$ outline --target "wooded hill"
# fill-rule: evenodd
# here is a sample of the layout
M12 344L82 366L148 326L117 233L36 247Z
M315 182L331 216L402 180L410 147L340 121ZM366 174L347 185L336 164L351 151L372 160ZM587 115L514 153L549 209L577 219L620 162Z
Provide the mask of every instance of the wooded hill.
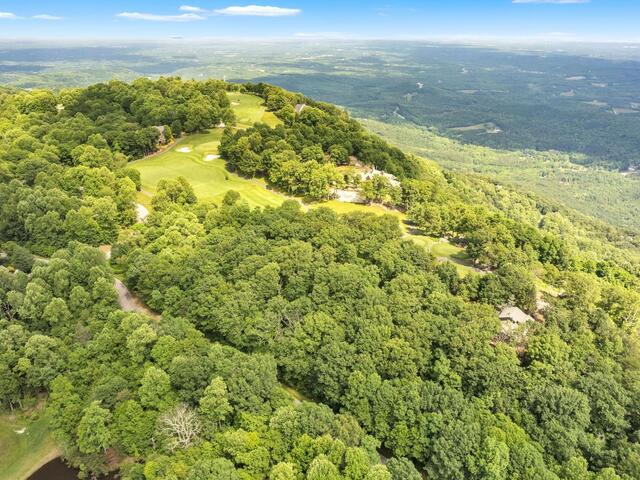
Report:
M8 410L45 396L50 427L68 460L89 474L119 466L126 479L419 479L422 470L429 479L629 479L640 478L640 362L638 340L640 302L637 245L617 229L578 221L540 200L480 179L453 174L387 145L335 107L266 85L184 82L173 78L127 84L116 82L73 91L3 92L0 97L0 232L8 268L0 269L0 399ZM307 211L294 199L277 208L250 209L236 193L228 193L219 205L199 202L185 179L168 179L158 186L150 217L135 224L134 200L140 179L126 162L158 148L159 125L172 135L211 128L227 124L220 150L231 168L245 175L263 176L283 191L322 200L345 181L339 166L357 160L398 176L399 184L375 177L358 185L369 199L405 211L418 229L460 244L485 272L461 278L452 264L440 262L404 235L395 215L340 214L322 207ZM236 130L225 91L238 89L261 96L284 124ZM120 311L114 286L114 268L162 319ZM506 333L496 313L504 305L517 306L536 319ZM113 244L111 266L95 246ZM377 449L391 459L383 466ZM33 252L51 259L34 260Z

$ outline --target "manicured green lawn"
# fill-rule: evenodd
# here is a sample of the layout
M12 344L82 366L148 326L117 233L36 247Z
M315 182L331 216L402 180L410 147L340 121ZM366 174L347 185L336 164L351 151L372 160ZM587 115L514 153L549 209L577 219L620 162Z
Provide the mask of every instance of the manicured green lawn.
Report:
M40 416L37 420L32 421L7 414L0 416L0 477L4 480L24 480L45 463L57 457L60 453L54 441L50 436L44 416ZM26 428L24 432L20 434L15 432L20 430Z
M263 100L259 97L252 95L235 92L228 92L229 99L232 103L232 108L236 116L238 128L248 128L256 123L261 122L274 127L282 122L271 112L267 112L263 106Z
M328 207L340 214L343 214L353 212L362 212L373 213L379 215L388 214L398 218L401 228L406 232L406 223L405 225L406 215L398 211L385 208L379 205L368 205L342 202L335 200L330 200L330 201L312 204L309 208Z
M200 200L211 201L219 204L227 191L234 190L252 207L279 206L287 197L279 192L269 189L267 183L261 179L248 179L228 171L223 160L219 158L207 160L208 156L218 154L218 148L222 132L221 128L205 133L191 135L180 140L170 149L158 155L132 162L131 166L140 171L142 180L142 190L139 194L138 201L148 207L159 181L164 178L185 177L193 187L196 194ZM473 270L468 258L463 249L447 242L442 242L438 239L421 235L409 235L411 239L431 252L434 256L447 259L454 262L460 274L464 276ZM389 214L398 218L402 230L407 233L406 215L401 212L387 209L381 206L346 203L333 200L332 201L310 204L309 208L328 207L339 213L346 213L359 211L379 214Z
M228 190L236 190L250 206L279 206L286 197L267 188L266 182L258 179L247 179L227 171L223 159L209 157L218 154L219 143L223 133L223 129L214 129L204 133L190 135L180 140L168 150L160 154L132 162L131 166L141 171L142 191L138 196L138 201L149 208L151 199L160 180L174 178L181 176L185 177L193 187L196 194L200 200L220 202ZM263 122L273 127L281 121L270 112L266 112L261 98L253 95L233 92L228 94L238 121L238 128L246 128L258 122Z
M236 190L252 207L261 206L279 206L286 197L268 189L266 184L263 180L255 179L247 179L227 171L224 160L217 158L213 159L208 155L217 155L219 143L222 133L222 129L215 129L205 133L191 135L180 140L171 148L161 154L132 162L131 166L140 171L142 182L142 191L139 196L140 203L148 206L160 180L174 178L181 176L185 177L193 187L196 194L200 200L220 202L228 190Z

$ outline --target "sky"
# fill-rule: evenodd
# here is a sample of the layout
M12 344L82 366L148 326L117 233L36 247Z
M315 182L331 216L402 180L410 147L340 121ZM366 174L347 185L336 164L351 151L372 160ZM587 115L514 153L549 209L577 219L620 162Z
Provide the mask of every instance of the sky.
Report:
M0 0L0 38L39 38L56 39L79 38L142 39L271 38L318 39L329 38L360 39L373 38L396 39L549 39L572 41L595 41L640 42L640 0L407 0L393 1L359 0L272 0L243 2L234 0L192 0L174 1L140 0L131 1L43 0L30 1Z

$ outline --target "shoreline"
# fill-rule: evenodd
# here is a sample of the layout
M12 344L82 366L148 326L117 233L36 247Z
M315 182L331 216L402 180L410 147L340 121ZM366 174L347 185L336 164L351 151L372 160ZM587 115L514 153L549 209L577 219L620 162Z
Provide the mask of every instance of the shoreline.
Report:
M57 458L61 457L63 451L56 444L53 449L44 456L41 461L26 470L24 476L17 479L18 480L26 480L47 464Z

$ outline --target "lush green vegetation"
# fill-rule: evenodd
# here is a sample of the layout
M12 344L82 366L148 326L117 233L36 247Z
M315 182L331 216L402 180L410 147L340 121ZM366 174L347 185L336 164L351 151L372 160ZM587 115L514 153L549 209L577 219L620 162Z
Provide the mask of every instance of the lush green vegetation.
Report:
M252 126L258 123L264 123L271 127L277 126L281 121L271 112L267 111L263 105L264 101L259 97L240 92L229 92L228 97L236 117L236 123L239 128L244 128Z
M509 459L503 464L505 479L529 473L532 478L555 478L535 453L542 443L548 450L548 464L569 462L565 468L578 468L579 437L590 444L588 430L598 422L591 418L581 427L560 419L558 410L548 404L538 413L533 405L552 394L553 401L583 402L586 414L589 394L574 389L595 366L591 362L602 354L595 344L578 354L575 335L595 334L587 319L611 300L597 305L586 299L606 285L585 274L561 274L562 282L575 296L577 283L588 281L586 297L556 300L546 326L539 325L529 334L527 356L518 359L516 345L489 346L500 329L490 305L514 301L524 308L534 308L535 288L526 270L505 266L492 276L459 278L447 265L438 265L412 242L402 240L396 219L355 214L340 217L325 208L303 213L294 201L275 210L255 211L229 201L222 209L209 212L203 222L191 213L178 214L174 207L159 213L117 245L117 261L124 264L128 282L166 317L186 316L211 337L247 351L273 353L286 382L335 408L350 412L388 448L423 465L432 476L447 478L487 478L485 471L472 471L490 431L505 441ZM580 318L574 302L586 309L583 327L557 324L561 318ZM556 364L557 346L565 344L568 363ZM568 436L556 437L552 425L543 422L548 414ZM525 468L516 457L526 451L529 459ZM489 402L489 408L473 403L474 396ZM537 342L544 344L545 357L538 357ZM519 418L518 426L510 424L504 416ZM519 429L524 428L537 444L526 446L532 440ZM443 402L429 406L437 397Z
M219 141L222 135L221 128L209 132L190 135L180 140L167 151L131 163L130 166L140 172L141 190L138 196L143 204L150 205L151 198L156 192L160 180L182 177L188 180L198 198L205 201L220 203L225 194L230 190L237 191L251 206L277 206L287 197L266 188L265 182L258 179L247 179L227 170L225 163L218 155Z
M194 134L179 140L170 149L133 162L129 165L140 172L141 191L137 194L139 201L150 208L153 196L160 181L166 179L186 178L197 197L203 201L212 201L219 205L227 192L233 190L252 207L278 206L288 197L269 188L263 180L255 178L246 178L227 170L225 160L218 157L218 149L223 132L220 128L204 133ZM271 115L277 119L271 112L265 112L262 106L264 102L260 97L238 92L230 92L231 107L238 120L238 127L248 128ZM466 274L470 269L468 258L461 248L445 242L412 232L410 238L440 258L453 261L461 274ZM376 204L364 204L348 203L332 200L307 204L305 208L327 207L339 213L359 212L394 215L401 223L402 228L406 230L407 217L402 212ZM281 121L270 122L272 126L277 126Z
M86 85L112 78L132 80L142 75L178 74L187 78L225 78L257 81L261 80L345 107L358 116L394 124L404 118L400 129L377 126L373 131L391 134L390 139L404 150L430 157L449 169L484 174L501 183L506 183L622 227L638 227L637 196L639 180L613 173L637 163L640 111L631 107L640 99L638 50L614 44L594 45L565 44L561 50L548 45L519 45L490 48L408 42L297 42L285 43L223 43L192 45L188 52L166 43L80 49L76 46L5 45L0 55L0 82L31 88ZM602 164L615 172L579 168L584 165ZM508 151L495 152L477 148L477 144ZM261 114L253 114L253 120L261 120Z
M17 479L26 478L45 462L58 456L60 452L49 432L46 418L42 415L31 418L15 412L0 416L0 470L6 479Z
M169 78L158 82L113 83L73 92L74 98L86 98L80 114L60 101L67 92L5 92L1 98L0 159L2 166L0 239L7 268L0 268L0 400L6 409L45 394L50 428L67 459L88 474L120 466L125 479L388 480L439 478L458 480L629 480L640 477L640 360L638 353L640 263L635 242L613 227L572 215L540 199L478 178L452 173L389 146L338 109L264 84L233 86L219 82L192 83ZM188 123L159 107L162 94L198 102L206 95L212 108L196 130L206 132L223 120L227 125L219 147L229 166L246 176L262 176L289 192L323 200L342 182L359 188L384 216L368 212L369 206L344 206L345 214L317 204L307 210L293 199L277 207L252 208L236 190L228 189L220 201L199 201L195 188L182 176L156 181L147 221L134 223L135 194L144 181L109 123L120 117L142 127L172 124L173 132ZM225 90L257 94L278 121L233 129L234 115ZM162 319L119 309L112 266ZM338 167L356 160L397 175L398 183L381 174L358 183ZM496 313L504 305L516 306L537 318L519 328L505 330ZM215 149L208 132L177 145L192 145L193 161ZM411 242L399 220L405 217L425 236ZM175 149L146 161L181 162ZM94 245L113 243L111 265ZM451 262L438 262L441 255L467 264L464 277ZM46 97L54 109L23 109ZM102 131L77 129L70 117ZM380 465L379 448L392 458ZM471 263L493 273L473 273ZM297 114L292 109L302 101L308 106Z
M266 106L275 112L284 123L273 128L261 123L245 130L235 131L227 129L221 141L220 152L227 161L230 168L247 176L263 176L288 193L307 197L314 200L325 200L331 198L335 189L345 184L344 177L336 166L349 164L350 160L354 156L364 163L402 177L419 175L420 167L417 161L404 155L400 150L391 147L375 136L370 135L355 121L349 118L348 114L330 105L321 103L262 84L246 86L250 90L264 98ZM294 111L294 105L304 106L301 112Z
M637 56L629 60L612 60L583 54L518 48L516 52L477 47L401 42L371 42L356 44L324 56L319 53L312 58L291 58L287 63L288 69L263 76L261 80L347 107L358 115L383 120L402 118L416 125L435 127L444 135L470 143L505 149L557 150L584 154L583 163L601 163L622 170L638 163L637 152L640 148L640 110L633 108L639 96L640 69Z
M139 173L127 167L127 161L155 151L159 146L161 135L156 126L164 126L164 140L169 142L171 135L211 128L225 120L234 121L223 82L188 83L177 79L164 79L158 82L140 80L131 85L114 82L84 89L64 90L57 95L48 91L37 91L16 93L0 92L0 130L2 134L0 153L0 237L27 245L36 253L47 255L74 239L93 245L111 243L116 239L119 227L133 224L136 218L133 200L140 185Z
M292 105L303 100L298 96L262 85L248 85L251 90L261 95L285 122L274 129L258 124L251 128L236 132L227 129L222 139L220 149L230 166L246 175L263 175L287 191L320 199L330 197L335 187L347 184L360 187L364 198L406 211L411 221L429 235L454 238L467 247L467 252L477 263L489 267L498 267L502 263L539 261L563 268L591 269L594 259L580 252L586 244L589 252L597 252L621 265L628 263L623 269L633 275L637 268L637 254L632 257L608 246L603 249L601 239L635 249L638 245L623 232L578 218L566 218L555 205L501 187L480 178L464 178L447 173L435 166L387 146L366 132L343 112L325 104L318 104L306 99L309 104L299 115L292 114ZM365 181L347 178L337 166L354 162L362 162L396 174L403 180L395 185L386 177L377 174Z
M640 187L640 175L634 174L626 175L595 167L589 168L576 164L585 157L557 152L517 151L496 150L486 147L462 143L442 136L429 129L404 122L385 123L372 120L361 120L366 127L404 150L435 161L446 169L458 172L480 174L500 183L510 185L524 192L532 192L559 204L571 207L585 214L605 221L610 224L631 229L630 236L640 229L640 205L637 198Z

